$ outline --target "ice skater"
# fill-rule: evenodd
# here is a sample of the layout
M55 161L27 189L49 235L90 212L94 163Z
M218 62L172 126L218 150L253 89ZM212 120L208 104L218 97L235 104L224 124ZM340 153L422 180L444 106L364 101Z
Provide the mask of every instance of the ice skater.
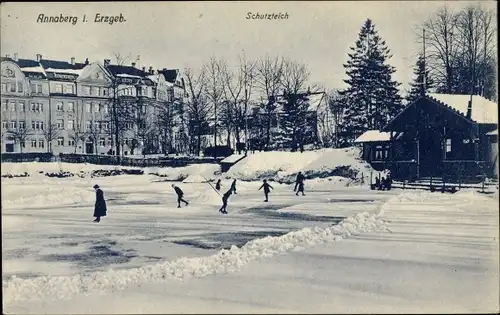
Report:
M107 209L105 199L104 201L104 196L103 192L97 184L92 187L95 189L96 195L96 200L95 204L94 215L92 215L96 218L93 222L99 223L100 222L100 218L106 216Z
M183 199L184 194L182 190L177 186L174 184L172 184L172 186L174 189L178 197L177 199L178 205L177 209L178 208L181 208L181 204L180 206L181 201L185 203L186 207L189 203L189 202Z
M302 183L303 183L305 179L304 174L303 176L302 172L299 172L297 175L295 183L294 192L298 190L297 189L301 182Z
M217 191L220 191L221 187L221 179L217 179L219 180L217 181L215 187Z
M304 188L304 183L303 181L299 183L297 193L296 191L296 196L298 196L299 192L301 192L303 197L304 195L305 197Z
M234 179L231 185L231 189L233 193L234 191L234 194L237 194L236 189L236 179Z
M229 197L230 197L233 191L234 190L230 189L222 196L222 200L223 204L221 208L220 207L219 212L224 213L222 214L227 214L227 210L226 210Z
M270 189L274 189L274 188L266 182L268 181L264 179L263 181L263 185L259 188L260 191L263 187L266 200L265 198L264 202L268 202L268 197L270 190Z

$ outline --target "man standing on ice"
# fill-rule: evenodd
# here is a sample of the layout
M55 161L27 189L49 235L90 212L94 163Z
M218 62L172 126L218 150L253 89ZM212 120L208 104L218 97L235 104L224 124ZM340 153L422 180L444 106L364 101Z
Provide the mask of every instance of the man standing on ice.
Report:
M302 182L302 185L305 179L304 175L303 175L300 171L297 175L295 183L294 192L298 190L297 189L300 185Z
M178 197L177 201L178 203L178 208L181 208L181 204L180 206L181 201L185 203L187 207L187 205L190 203L182 198L184 194L182 190L174 184L172 184L172 186L174 189Z
M92 222L94 222L99 223L101 217L106 216L107 209L106 204L104 198L103 192L98 185L94 185L93 188L95 189L96 193L96 200L95 205L94 214L93 216L97 218Z
M274 189L274 188L266 182L268 181L264 179L263 181L263 185L259 188L260 191L263 187L266 200L265 198L264 202L268 202L268 195L270 191L270 189Z
M226 211L227 205L228 200L232 193L232 189L230 189L222 196L222 200L223 204L221 208L220 207L219 212L224 213L222 214L227 214L227 209Z
M230 189L235 193L233 194L237 194L236 189L236 179L234 179L231 185L231 188Z

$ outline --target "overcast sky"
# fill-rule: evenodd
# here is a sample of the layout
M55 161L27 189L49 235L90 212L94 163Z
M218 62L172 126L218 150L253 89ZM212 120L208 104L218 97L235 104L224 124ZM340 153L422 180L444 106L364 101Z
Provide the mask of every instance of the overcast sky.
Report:
M132 56L132 61L140 54L140 66L160 68L171 68L198 67L212 56L223 57L231 64L235 64L239 54L244 50L249 58L278 54L305 63L311 71L311 83L319 83L329 89L344 87L345 70L342 65L347 59L347 53L356 40L363 22L368 18L372 18L379 33L394 54L389 63L396 67L395 79L407 86L412 76L412 69L416 55L422 49L415 41L415 28L443 6L445 2L435 1L371 1L335 2L170 2L76 3L1 3L1 55L18 53L20 58L34 58L37 53L48 59L70 60L73 56L78 61L112 59L114 52ZM40 13L49 16L69 15L79 17L75 26L70 23L36 23ZM288 13L288 20L246 20L248 12L257 13ZM104 15L123 15L127 22L111 24L93 22L97 13ZM465 1L447 1L448 7L459 9L472 3ZM484 6L496 8L496 1L484 1ZM88 23L81 22L85 13Z

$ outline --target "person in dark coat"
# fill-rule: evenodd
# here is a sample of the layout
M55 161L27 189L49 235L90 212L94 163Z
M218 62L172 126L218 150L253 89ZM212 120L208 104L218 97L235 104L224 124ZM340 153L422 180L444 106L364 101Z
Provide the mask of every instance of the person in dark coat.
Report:
M103 192L98 185L94 185L93 188L95 189L96 193L96 200L95 204L94 215L93 215L96 219L92 222L96 222L99 223L101 217L106 216L107 210L106 204L104 198Z
M217 182L216 181L216 186L215 187L217 191L220 191L221 187L221 181L219 178Z
M220 207L219 212L224 213L222 214L227 214L227 209L226 211L227 205L228 200L232 193L233 192L232 189L230 189L222 196L222 200L223 204L221 208Z
M177 186L174 184L172 184L172 186L174 189L178 197L177 201L178 203L178 208L181 208L181 204L180 206L181 201L185 203L186 205L186 207L189 203L189 202L183 199L184 194L182 190Z
M297 175L295 183L295 186L293 191L295 192L300 184L301 183L303 183L305 179L304 175L303 175L300 171Z
M267 183L267 180L263 180L263 184L259 189L260 191L263 187L264 188L264 192L265 196L266 199L263 201L268 202L268 195L270 191L270 189L275 189L272 186Z
M304 183L303 181L299 183L297 192L296 193L297 197L300 191L301 192L303 197L304 195L305 197L304 188Z
M234 191L234 194L237 194L236 189L236 179L234 179L231 185L231 189L233 193Z

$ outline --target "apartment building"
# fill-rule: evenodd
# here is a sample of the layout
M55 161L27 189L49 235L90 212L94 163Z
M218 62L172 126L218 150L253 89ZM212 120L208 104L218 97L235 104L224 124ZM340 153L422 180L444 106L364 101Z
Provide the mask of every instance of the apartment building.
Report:
M14 56L1 57L1 90L2 152L36 152L104 154L114 152L114 137L112 129L111 109L128 105L134 108L134 112L129 121L121 122L119 140L124 155L141 153L144 148L148 151L161 151L162 132L152 131L160 110L167 106L175 106L173 101L182 102L185 95L184 86L177 70L168 70L138 69L134 63L130 65L113 65L108 58L102 63L97 61L77 63L73 57L70 62L44 59L38 54L35 60L18 58Z

